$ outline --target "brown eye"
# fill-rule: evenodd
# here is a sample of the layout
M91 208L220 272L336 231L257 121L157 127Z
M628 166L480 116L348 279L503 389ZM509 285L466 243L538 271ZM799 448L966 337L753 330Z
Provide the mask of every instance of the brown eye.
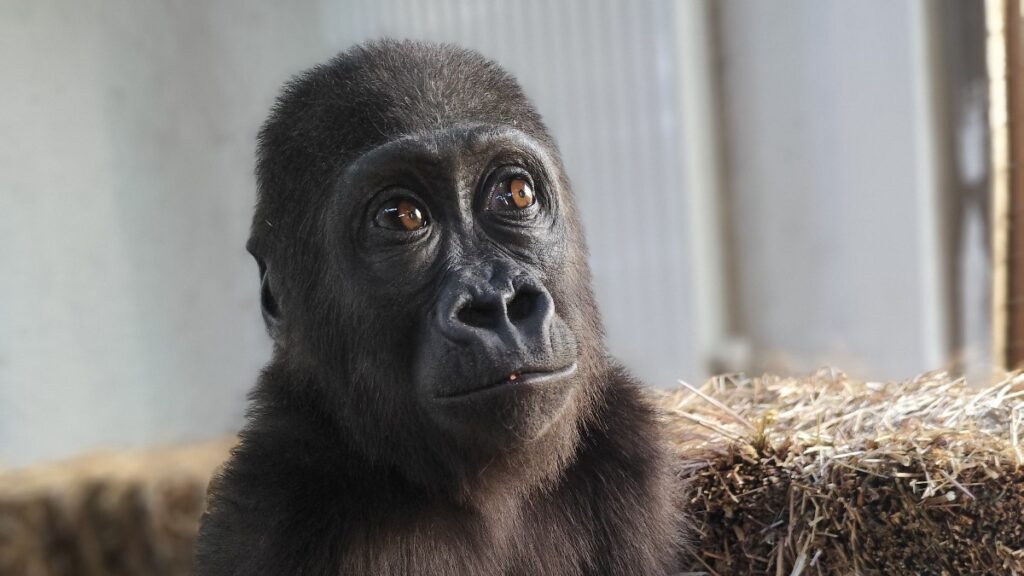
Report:
M520 179L512 179L509 186L513 203L517 208L522 209L529 207L534 203L535 197L532 188L527 181Z
M530 182L522 178L509 178L497 183L492 190L488 203L488 209L510 211L524 210L532 205L537 201Z
M382 227L402 231L414 231L424 228L428 222L424 210L413 200L406 198L400 198L392 201L384 206L378 213L375 219L376 224Z

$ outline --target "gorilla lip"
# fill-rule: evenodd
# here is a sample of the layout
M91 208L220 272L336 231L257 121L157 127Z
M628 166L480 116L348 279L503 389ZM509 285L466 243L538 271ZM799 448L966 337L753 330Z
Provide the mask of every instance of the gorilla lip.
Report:
M554 370L544 370L516 371L497 381L480 387L439 395L435 397L442 400L463 398L474 394L508 386L539 385L560 380L571 376L576 372L578 367L577 362L573 363L563 368Z

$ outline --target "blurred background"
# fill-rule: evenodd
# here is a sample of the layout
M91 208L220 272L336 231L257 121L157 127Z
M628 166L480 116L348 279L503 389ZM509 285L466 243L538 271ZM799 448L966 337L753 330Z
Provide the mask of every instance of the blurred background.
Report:
M544 115L560 146L579 200L610 350L653 387L669 387L725 371L793 373L831 364L865 379L900 379L940 367L985 376L1002 361L1008 333L998 307L1009 300L993 262L994 214L1006 150L993 143L1006 134L1005 61L989 2L970 0L678 0L523 0L334 0L181 2L146 0L7 0L0 3L0 443L0 465L18 466L102 447L123 447L203 439L231 433L241 424L246 392L271 353L259 313L257 269L244 249L254 198L253 158L256 133L283 81L359 41L387 35L457 42L493 57L517 76Z

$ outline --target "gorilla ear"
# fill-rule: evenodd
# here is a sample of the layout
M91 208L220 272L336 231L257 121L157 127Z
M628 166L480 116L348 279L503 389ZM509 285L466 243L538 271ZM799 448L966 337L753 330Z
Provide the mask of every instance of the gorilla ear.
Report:
M281 310L276 292L269 269L265 261L260 257L253 254L257 262L259 268L260 284L260 299L262 315L269 334L271 337L276 339L279 333L282 320Z

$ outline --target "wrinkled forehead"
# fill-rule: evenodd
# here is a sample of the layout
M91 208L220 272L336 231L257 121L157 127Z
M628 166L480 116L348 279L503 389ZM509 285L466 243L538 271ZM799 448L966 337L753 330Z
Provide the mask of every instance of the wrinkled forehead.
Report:
M461 174L474 174L485 167L497 164L515 164L531 171L537 178L554 177L558 166L555 152L543 141L515 127L473 123L457 125L418 132L397 138L371 148L354 159L343 172L341 180L348 183L385 179L409 171L414 171L423 174L451 177Z

